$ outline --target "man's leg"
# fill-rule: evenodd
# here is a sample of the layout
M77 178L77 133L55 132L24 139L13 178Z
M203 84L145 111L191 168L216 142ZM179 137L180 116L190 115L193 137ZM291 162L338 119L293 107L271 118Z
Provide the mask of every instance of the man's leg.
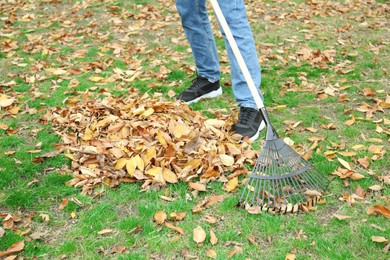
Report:
M233 90L237 103L240 108L240 112L237 123L234 124L233 131L243 136L248 136L252 141L258 138L260 131L265 127L265 123L263 119L262 115L259 111L250 91L245 79L228 41L221 27L221 31L225 40L225 44L230 62L230 67ZM262 96L260 90L261 77L260 66L257 57L256 47L250 26L247 18L245 5L243 0L218 0L219 4L240 51L251 75L260 96Z
M222 89L219 84L220 73L219 60L215 43L206 7L206 0L176 0L176 5L181 18L183 27L188 40L190 44L197 69L197 78L192 82L191 86L180 94L177 98L189 104L197 101L203 98L212 98L222 94Z
M258 63L256 48L252 32L247 18L245 5L243 0L218 0L219 4L235 40L245 61L254 82L260 93L261 75L259 61ZM237 102L240 107L246 107L257 108L245 79L231 48L221 27L221 31L224 37L227 51L230 62L231 77L234 94Z
M181 18L183 28L191 47L197 70L198 75L206 78L212 82L216 82L220 77L220 71L219 60L215 43L206 7L206 0L175 0L176 6Z

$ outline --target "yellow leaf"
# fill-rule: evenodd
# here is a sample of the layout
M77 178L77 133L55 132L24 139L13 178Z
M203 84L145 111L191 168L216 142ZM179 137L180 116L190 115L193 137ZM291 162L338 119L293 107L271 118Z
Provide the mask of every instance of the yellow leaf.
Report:
M153 167L151 168L145 172L145 174L153 176L157 176L158 174L162 172L162 168L160 167Z
M124 158L120 158L117 162L114 169L117 170L122 169L127 163L128 159Z
M201 226L199 226L193 230L193 239L198 245L203 243L205 241L206 237L206 233Z
M157 133L157 138L161 145L165 148L167 148L167 144L160 130L158 130Z
M181 138L184 134L186 129L183 124L177 124L174 129L174 132L173 133L176 138Z
M152 108L150 108L144 112L143 113L141 116L142 118L146 118L154 113L154 109Z
M130 159L128 161L127 159L126 168L126 169L129 175L132 176L133 176L136 168L135 162L134 161L136 160Z
M226 184L225 189L226 191L230 192L232 191L237 187L238 183L238 177L236 177L232 179Z
M156 157L156 149L153 147L149 147L151 148L148 148L146 153L145 156L144 160L145 164L148 164L152 159Z
M171 170L164 168L162 173L165 180L166 181L169 183L177 183L178 181L176 174L171 171Z
M76 214L73 210L71 213L71 217L72 219L76 218L77 215Z
M228 166L228 167L233 165L234 163L234 158L231 156L224 154L220 154L219 157L220 158L222 163L224 164L222 165Z
M342 159L338 157L337 158L338 160L346 169L351 170L352 170L352 168L350 164L351 163L349 163Z
M139 170L144 171L145 166L144 162L139 155L138 155L134 157L135 163Z
M87 79L93 82L99 82L105 79L102 77L96 76L92 76L94 77L89 77L91 78Z

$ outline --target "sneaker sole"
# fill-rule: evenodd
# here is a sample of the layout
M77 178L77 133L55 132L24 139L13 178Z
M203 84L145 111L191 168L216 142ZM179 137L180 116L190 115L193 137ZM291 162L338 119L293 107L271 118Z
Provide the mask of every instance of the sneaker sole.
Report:
M253 142L254 141L259 137L261 131L265 128L265 123L263 119L261 123L259 126L258 130L255 135L250 138L248 139Z
M220 88L214 91L210 92L195 99L190 101L184 102L189 105L190 104L194 103L202 99L210 98L214 98L220 95L222 95L222 89L220 86Z

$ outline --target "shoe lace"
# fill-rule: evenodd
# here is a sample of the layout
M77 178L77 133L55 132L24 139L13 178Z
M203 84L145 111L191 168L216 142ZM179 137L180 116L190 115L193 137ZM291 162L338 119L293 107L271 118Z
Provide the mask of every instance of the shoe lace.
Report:
M256 117L256 113L257 114L255 109L245 108L247 107L242 107L240 113L238 120L238 123L245 125L247 125L249 121L250 122L254 121Z

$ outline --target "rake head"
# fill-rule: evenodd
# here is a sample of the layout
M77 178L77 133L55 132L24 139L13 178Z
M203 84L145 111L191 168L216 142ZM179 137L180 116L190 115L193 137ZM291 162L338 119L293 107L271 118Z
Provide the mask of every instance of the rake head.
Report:
M278 212L294 212L298 211L301 205L313 203L320 197L328 185L328 181L326 177L322 175L307 161L297 153L276 134L275 130L271 126L271 130L267 129L267 136L266 140L251 174L249 175L249 179L241 196L240 202L250 206L259 206L263 210L270 210Z

